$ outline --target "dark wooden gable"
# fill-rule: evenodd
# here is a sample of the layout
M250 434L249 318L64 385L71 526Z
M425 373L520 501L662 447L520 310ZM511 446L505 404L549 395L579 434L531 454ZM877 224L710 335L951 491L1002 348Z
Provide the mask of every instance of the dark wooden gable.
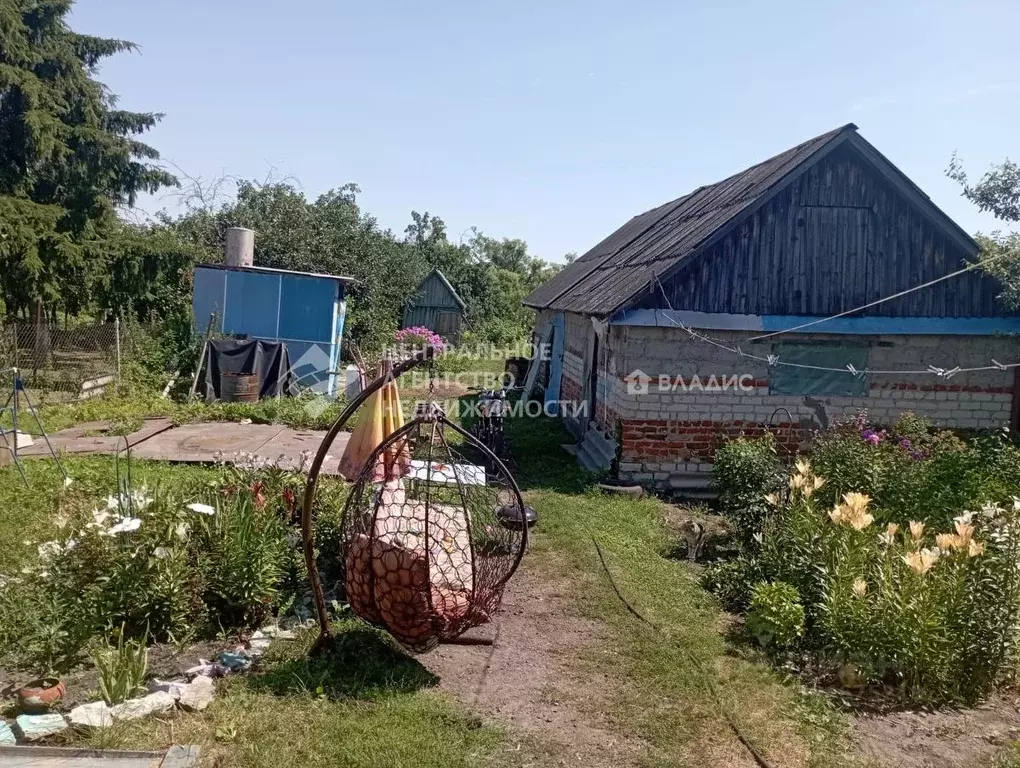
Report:
M847 140L804 169L773 196L681 266L674 276L664 279L664 289L673 308L717 313L826 316L848 310L951 273L973 260L974 243L938 211L924 195L864 141ZM976 317L1008 314L996 298L1002 287L994 280L976 270L855 314L862 316ZM663 296L652 292L638 306L665 308Z

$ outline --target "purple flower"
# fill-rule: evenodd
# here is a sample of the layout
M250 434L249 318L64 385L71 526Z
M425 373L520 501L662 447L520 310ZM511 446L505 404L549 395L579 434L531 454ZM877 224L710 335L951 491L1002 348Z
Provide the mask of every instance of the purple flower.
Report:
M903 437L899 442L900 447L908 450L911 448L912 444L911 440L907 437Z
M881 441L881 435L870 429L864 431L861 435L862 439L869 443L873 445L878 445Z
M911 457L915 460L919 461L924 459L925 455L923 451L919 450L915 450L911 452Z

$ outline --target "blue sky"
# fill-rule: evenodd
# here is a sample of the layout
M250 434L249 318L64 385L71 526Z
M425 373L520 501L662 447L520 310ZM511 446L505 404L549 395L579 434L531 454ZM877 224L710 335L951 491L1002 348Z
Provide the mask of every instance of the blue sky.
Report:
M148 138L164 155L192 175L263 177L273 168L293 178L310 197L349 181L362 187L361 205L385 226L401 232L415 208L444 218L454 241L471 225L494 237L523 237L536 255L559 261L567 251L583 252L634 214L727 175L824 131L851 122L968 231L1002 226L974 209L943 174L952 152L958 150L973 178L1004 156L1020 156L1020 47L1016 43L1020 4L1010 2L790 2L576 1L313 0L291 3L262 0L77 0L71 23L80 31L125 38L140 44L140 54L123 54L105 63L100 76L120 97L123 108L166 112L165 120ZM148 199L141 202L150 212L174 202Z

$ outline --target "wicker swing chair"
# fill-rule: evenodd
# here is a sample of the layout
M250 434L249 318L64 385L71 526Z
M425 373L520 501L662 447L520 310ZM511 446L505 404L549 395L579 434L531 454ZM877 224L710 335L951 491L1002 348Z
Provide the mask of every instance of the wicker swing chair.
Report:
M518 566L528 546L528 531L520 491L506 467L482 442L449 420L436 403L430 402L419 408L417 417L385 438L363 464L343 509L340 543L341 583L352 611L366 622L384 629L407 650L419 654L489 621L500 603L505 585ZM302 522L305 554L321 631L316 648L321 651L330 640L328 617L314 554L312 515L316 482L327 450L353 413L373 393L410 368L433 360L431 347L376 379L348 406L327 433L311 467L305 494Z

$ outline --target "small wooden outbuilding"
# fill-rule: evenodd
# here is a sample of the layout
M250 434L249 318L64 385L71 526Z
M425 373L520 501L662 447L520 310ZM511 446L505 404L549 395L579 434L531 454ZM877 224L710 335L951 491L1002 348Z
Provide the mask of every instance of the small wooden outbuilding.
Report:
M402 328L425 327L435 332L452 344L458 344L462 329L466 305L442 272L438 268L432 270L420 284L415 294L405 307Z

